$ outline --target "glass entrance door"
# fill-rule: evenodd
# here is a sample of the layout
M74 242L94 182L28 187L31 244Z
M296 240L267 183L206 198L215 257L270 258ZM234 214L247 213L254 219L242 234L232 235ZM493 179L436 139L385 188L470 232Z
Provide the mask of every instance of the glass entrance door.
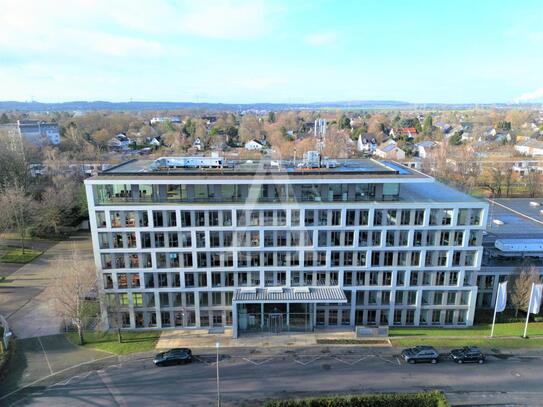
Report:
M282 332L283 326L283 314L279 313L271 313L273 314L269 314L269 325L270 333L276 334L280 334Z

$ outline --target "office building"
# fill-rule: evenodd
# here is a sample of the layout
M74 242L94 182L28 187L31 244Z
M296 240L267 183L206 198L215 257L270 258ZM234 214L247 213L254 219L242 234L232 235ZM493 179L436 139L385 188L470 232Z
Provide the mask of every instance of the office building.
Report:
M111 327L117 324L129 329L216 327L231 326L234 336L252 332L311 331L320 327L353 327L357 325L434 326L467 326L472 325L477 295L477 275L482 257L482 236L486 223L488 204L446 186L419 172L389 161L363 160L315 160L298 164L288 161L228 161L218 157L169 157L156 160L133 160L108 169L85 181L95 258L103 299L102 310Z

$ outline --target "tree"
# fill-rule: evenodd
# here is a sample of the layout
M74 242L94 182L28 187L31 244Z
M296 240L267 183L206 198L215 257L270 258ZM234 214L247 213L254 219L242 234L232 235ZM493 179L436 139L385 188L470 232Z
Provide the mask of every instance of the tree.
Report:
M541 192L542 176L536 172L535 171L533 172L528 172L526 176L525 177L526 181L526 185L527 191L530 197L534 198L536 194Z
M6 113L4 111L0 117L0 124L7 124L11 121L10 120Z
M56 273L54 277L54 282L48 287L49 295L53 299L57 314L66 320L71 322L77 329L80 345L84 345L84 330L91 319L97 315L96 301L92 299L96 295L97 285L96 270L94 265L90 260L82 259L81 253L73 249L69 256L59 258L55 264Z
M4 188L0 196L0 230L16 232L21 243L22 254L25 254L25 242L28 229L33 222L35 211L35 205L31 196L27 194L23 188L17 184Z
M516 271L516 275L513 277L512 292L510 296L510 301L515 310L515 316L518 316L518 311L521 310L527 312L533 283L539 283L540 280L538 268L534 266L531 266L526 268L526 267Z
M431 115L428 115L424 120L424 122L422 128L424 134L427 135L431 135L433 132L435 128L433 125L433 120Z
M338 125L339 129L350 129L351 125L351 119L349 118L344 114L342 114L338 122Z
M449 139L449 145L453 146L457 146L461 144L462 144L462 136L463 132L461 131L456 131Z
M276 115L274 111L270 111L268 114L268 122L271 123L275 123L276 119Z

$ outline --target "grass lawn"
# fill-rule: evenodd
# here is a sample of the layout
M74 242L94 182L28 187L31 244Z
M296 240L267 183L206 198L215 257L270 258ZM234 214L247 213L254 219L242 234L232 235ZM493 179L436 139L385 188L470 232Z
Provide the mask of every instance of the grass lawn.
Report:
M529 339L517 338L496 338L492 339L474 338L460 338L418 337L414 337L410 338L389 338L393 346L402 347L410 347L418 345L428 345L438 347L450 347L452 348L465 346L469 345L478 346L486 348L539 348L543 347L543 338L535 338Z
M476 325L471 327L461 328L446 328L428 327L406 328L390 328L389 333L390 337L401 336L421 336L428 337L461 336L490 336L491 328L491 324L485 324L483 325ZM524 331L524 323L496 323L494 337L506 336L522 336ZM543 335L543 322L530 322L528 326L528 335L532 336L539 335Z
M43 253L42 251L30 249L25 249L24 253L23 255L22 249L18 248L11 248L6 250L4 254L0 257L0 262L11 263L27 263L33 260L37 257Z
M82 346L121 355L138 352L153 350L160 336L161 331L131 332L122 332L123 341L119 344L116 332L100 332L90 331L84 333L85 344ZM70 332L65 334L71 342L78 345L78 337L77 332Z

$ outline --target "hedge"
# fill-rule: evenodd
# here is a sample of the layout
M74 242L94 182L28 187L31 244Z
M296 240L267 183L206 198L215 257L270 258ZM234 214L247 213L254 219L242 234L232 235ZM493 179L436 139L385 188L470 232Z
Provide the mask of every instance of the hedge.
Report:
M372 394L341 396L320 397L300 399L284 400L276 400L267 402L264 407L448 407L450 406L442 392L436 391L430 392L408 393L394 393Z

